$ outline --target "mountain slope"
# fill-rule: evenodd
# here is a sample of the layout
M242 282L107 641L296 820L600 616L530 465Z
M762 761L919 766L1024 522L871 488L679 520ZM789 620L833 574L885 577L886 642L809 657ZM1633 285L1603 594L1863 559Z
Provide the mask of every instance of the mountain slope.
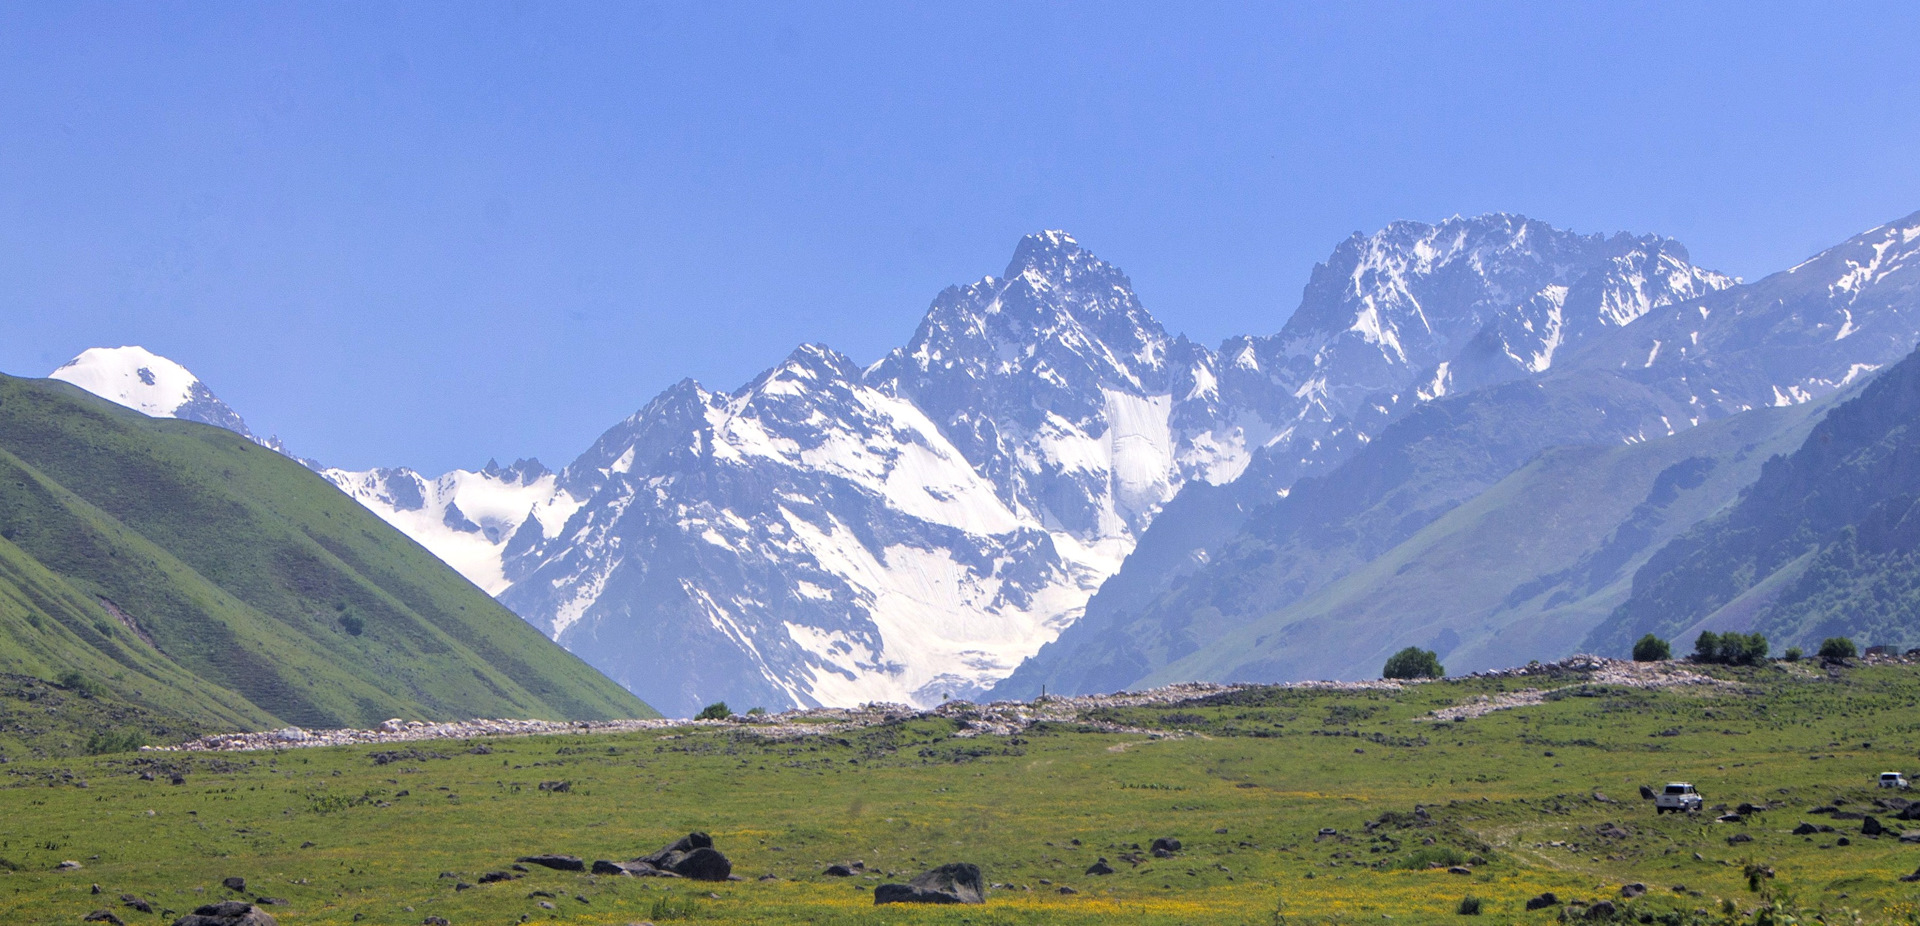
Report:
M1867 644L1920 646L1920 470L1920 355L1915 353L1875 378L1856 398L1835 409L1791 455L1771 460L1735 507L1667 545L1634 577L1632 595L1588 638L1588 645L1604 650L1621 650L1646 631L1679 638L1683 646L1702 629L1761 631L1777 646L1814 646L1827 636L1851 636Z
M649 708L549 642L440 563L298 464L222 430L195 423L152 419L114 406L61 383L3 377L0 384L0 610L10 642L5 671L46 676L75 671L94 676L110 692L196 723L255 727L288 722L309 726L365 725L392 717L524 716L582 718L644 715Z
M1211 678L1266 678L1232 630L1256 625L1270 632L1293 622L1293 605L1380 557L1551 446L1651 440L1756 407L1802 403L1835 392L1911 348L1920 317L1904 252L1913 218L1857 236L1792 271L1648 311L1622 326L1591 334L1585 344L1562 350L1548 375L1446 396L1406 413L1328 476L1301 481L1276 503L1203 492L1196 502L1229 530L1188 530L1181 544L1157 545L1150 531L1140 550L1158 549L1161 558L1128 575L1133 563L1090 604L1087 617L1015 674L1005 690L1018 697L1046 685L1053 691L1106 690L1164 677L1166 667L1189 657ZM1350 638L1284 661L1289 678L1352 672L1366 640ZM1167 529L1183 506L1177 499L1158 524ZM1260 656L1268 671L1282 664Z

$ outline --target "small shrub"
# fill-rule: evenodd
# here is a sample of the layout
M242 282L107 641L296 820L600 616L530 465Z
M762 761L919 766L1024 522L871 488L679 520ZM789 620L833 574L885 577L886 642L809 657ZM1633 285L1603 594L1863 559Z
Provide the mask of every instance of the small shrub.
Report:
M706 706L696 715L695 719L704 720L724 720L732 716L731 710L723 700Z
M1849 659L1858 657L1858 651L1855 643L1848 637L1832 637L1824 640L1821 644L1817 654L1822 659Z
M1427 846L1416 850L1405 858L1399 861L1395 867L1406 870L1424 870L1437 867L1448 868L1465 864L1466 858L1454 848L1446 846Z
M754 717L762 717L766 716L768 712L764 707L757 706L752 708L747 712L747 716Z
M338 618L338 623L349 635L358 636L363 633L365 625L363 619L351 614L345 614Z
M77 670L72 670L61 675L57 682L59 686L75 693L84 698L92 698L98 695L100 691L98 684Z
M1456 909L1457 915L1476 916L1482 915L1484 900L1469 894L1462 898Z
M85 746L85 752L90 755L97 755L136 751L147 743L144 734L137 730L100 731L90 736Z
M1444 669L1434 652L1414 647L1407 647L1391 656L1384 665L1382 672L1383 678L1394 679L1436 678L1444 676Z
M1795 662L1800 661L1803 657L1803 651L1798 647L1789 647L1783 654L1783 658L1789 662Z
M1633 645L1632 657L1635 662L1645 662L1662 661L1671 659L1672 652L1670 643L1648 632Z

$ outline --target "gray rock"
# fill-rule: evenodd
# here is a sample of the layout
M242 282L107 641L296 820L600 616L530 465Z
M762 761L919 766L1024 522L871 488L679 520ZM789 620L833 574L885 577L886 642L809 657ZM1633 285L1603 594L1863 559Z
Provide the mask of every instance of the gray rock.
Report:
M985 890L980 869L971 863L950 863L923 873L906 884L884 884L874 889L875 904L902 903L953 904L958 903L975 904L984 903Z
M236 877L228 877L222 880L222 885L228 890L236 892L244 892L246 889L246 882L244 878L235 876Z
M106 923L112 926L125 926L124 921L107 908L100 908L83 917L83 922L91 922Z
M1621 889L1620 893L1623 898L1629 899L1639 897L1645 895L1648 891L1647 886L1643 883L1635 882L1624 885Z
M1090 875L1108 875L1114 873L1115 869L1110 866L1106 858L1102 857L1086 869L1085 874Z
M1876 837L1883 834L1885 830L1882 824L1875 818L1871 816L1867 816L1863 819L1861 831L1861 835Z
M1560 901L1553 892L1544 892L1539 895L1526 901L1525 909L1529 911L1547 908L1558 905Z
M1640 785L1639 789L1642 799L1647 800L1652 800L1656 798L1656 792L1650 787L1646 785Z

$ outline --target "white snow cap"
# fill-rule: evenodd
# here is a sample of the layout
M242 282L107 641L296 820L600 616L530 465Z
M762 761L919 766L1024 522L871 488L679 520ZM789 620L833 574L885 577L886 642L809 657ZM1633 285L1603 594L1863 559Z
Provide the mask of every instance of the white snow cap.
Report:
M67 382L100 397L153 417L176 417L178 411L193 398L193 388L200 380L180 364L138 346L123 346L115 348L90 348L56 370L49 377Z

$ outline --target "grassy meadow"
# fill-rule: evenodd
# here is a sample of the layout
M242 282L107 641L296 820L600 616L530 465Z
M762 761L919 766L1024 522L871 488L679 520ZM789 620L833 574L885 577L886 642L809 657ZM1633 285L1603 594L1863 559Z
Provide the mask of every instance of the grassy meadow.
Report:
M1085 719L1188 734L1164 740L1055 723L1015 736L956 737L958 721L938 718L775 741L742 727L218 754L150 752L14 761L0 766L0 915L7 923L72 923L105 906L131 924L158 923L229 894L220 881L239 875L282 923L419 924L432 915L454 923L844 923L851 924L1551 922L1573 907L1522 910L1533 895L1620 903L1619 922L1745 921L1764 896L1749 889L1748 864L1771 867L1765 891L1826 922L1920 922L1920 884L1896 880L1920 867L1920 845L1896 837L1920 826L1872 808L1874 773L1920 766L1920 666L1778 665L1710 671L1735 684L1646 690L1586 684L1578 677L1452 680L1381 691L1247 689L1184 705L1103 710ZM519 880L479 884L520 855L548 852L627 860L693 830L709 831L745 880L718 884L560 873L534 867ZM974 861L999 887L978 907L873 907L871 887L949 861ZM1713 805L1776 804L1737 823L1713 823L1716 814L1656 816L1637 786L1692 780ZM1530 687L1551 689L1546 701L1455 722L1433 722L1430 711ZM1884 820L1893 835L1863 838L1860 823L1806 813L1834 803ZM1164 835L1185 844L1174 858L1153 858L1142 848ZM821 869L858 859L872 875L832 879ZM1478 921L1455 912L1467 894L1484 900ZM1801 821L1834 826L1838 832L1791 836ZM122 893L150 900L152 915L122 906ZM1644 882L1647 896L1622 902L1620 887ZM1099 857L1118 870L1102 877L1083 873Z

